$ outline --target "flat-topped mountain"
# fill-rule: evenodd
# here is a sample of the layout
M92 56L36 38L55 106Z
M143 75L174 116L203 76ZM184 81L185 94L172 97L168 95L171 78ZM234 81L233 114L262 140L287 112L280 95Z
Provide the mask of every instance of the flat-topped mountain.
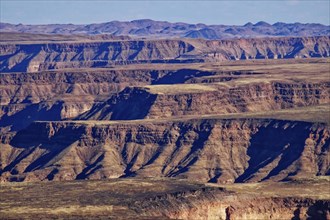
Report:
M113 21L104 23L80 25L68 24L27 25L19 24L0 23L0 32L9 32L61 34L88 34L92 35L99 34L111 34L117 36L127 35L132 37L161 38L176 38L180 37L191 38L217 39L240 38L266 37L283 36L311 36L330 35L330 27L326 25L310 23L306 24L298 23L285 23L279 22L272 25L262 21L255 24L249 22L244 25L217 25L195 24L191 24L180 22L172 23L164 21L156 21L148 19L141 19L143 20L123 21Z
M34 72L53 69L75 68L108 67L117 64L144 63L175 63L208 62L234 60L275 59L326 57L330 57L330 38L327 36L319 36L317 37L287 37L244 39L216 40L192 39L170 39L148 40L78 40L67 42L46 42L42 41L24 42L6 42L0 43L0 72Z

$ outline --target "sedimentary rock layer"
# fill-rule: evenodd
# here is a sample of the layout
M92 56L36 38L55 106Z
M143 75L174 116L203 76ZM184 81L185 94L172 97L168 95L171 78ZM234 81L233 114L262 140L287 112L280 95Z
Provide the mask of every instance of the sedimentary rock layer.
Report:
M267 111L305 106L309 106L330 103L330 82L321 83L293 82L275 82L247 83L230 87L230 83L224 84L198 84L168 85L128 88L113 97L106 102L94 105L90 110L79 116L79 119L86 120L125 120L151 118L161 118L176 117L186 115L193 115L222 114L248 112Z
M35 72L43 70L70 68L103 67L111 66L113 64L138 63L154 62L158 63L171 62L194 62L217 61L247 59L276 59L297 58L320 57L329 57L330 53L329 38L328 36L321 37L262 38L258 39L216 40L209 41L201 40L130 40L126 41L92 42L52 43L25 43L21 44L5 43L0 44L0 72Z
M71 180L76 179L97 179L135 176L146 177L183 177L191 179L198 179L205 182L231 183L236 182L252 182L269 180L280 181L292 176L310 177L317 175L329 175L330 169L329 159L330 135L329 126L322 124L316 124L305 122L259 119L211 119L207 120L194 120L170 122L135 122L117 123L88 121L84 122L43 122L35 123L10 138L2 137L1 152L1 181Z

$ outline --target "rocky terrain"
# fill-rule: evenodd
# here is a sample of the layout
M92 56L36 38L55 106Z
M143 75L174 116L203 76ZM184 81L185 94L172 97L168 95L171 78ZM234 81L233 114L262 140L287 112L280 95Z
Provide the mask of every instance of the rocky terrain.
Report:
M44 43L39 41L17 43L13 42L6 42L0 43L0 72L34 72L55 69L74 68L109 67L118 64L145 63L180 63L203 62L215 62L231 60L277 59L322 57L330 57L330 40L329 36L321 36L319 37L272 38L228 40L213 40L209 41L203 40L145 40L109 41L97 41L87 42L81 41Z
M139 40L111 35L71 35L67 38L63 35L53 35L22 33L3 33L0 45L0 192L0 219L37 219L41 218L90 219L211 219L330 219L329 205L330 145L330 44L330 36L304 37L289 37L224 40L178 39Z
M227 113L256 112L267 111L314 105L329 103L330 82L318 83L296 82L287 82L245 83L241 85L234 84L238 81L232 83L212 84L207 86L202 84L189 84L181 85L179 89L177 85L165 85L127 88L104 103L99 103L93 106L90 110L79 116L79 119L106 120L125 120L149 118L159 118L178 117L188 115L229 114Z
M30 123L36 120L91 119L95 120L120 119L167 118L194 115L251 112L278 110L282 108L286 109L298 106L309 106L329 103L329 83L328 70L329 64L327 60L316 59L318 60L301 60L300 64L295 61L282 61L270 60L244 66L247 61L237 62L237 67L230 63L219 66L211 64L193 64L183 65L179 64L157 65L137 65L130 67L102 68L55 71L45 71L33 73L22 73L0 74L0 128L9 128L14 131L27 127Z
M329 175L329 104L330 92L328 74L329 60L305 60L301 64L271 61L265 66L262 62L245 66L197 64L189 69L182 69L183 66L142 67L95 70L1 74L2 94L1 137L2 143L0 177L2 181L70 180L79 179L97 179L136 176L197 178L205 182L220 182L224 183L272 180L276 181L283 180L291 176ZM37 120L59 122L33 122Z
M2 185L0 201L2 205L0 209L0 216L4 219L29 219L44 218L51 219L55 218L74 219L119 219L194 219L198 220L207 219L231 220L238 219L246 220L263 219L329 219L329 207L330 203L329 196L323 193L328 190L329 178L322 178L309 180L303 179L281 183L269 183L222 185L207 184L177 179L127 178L123 179L96 181L50 182L6 184Z
M126 177L131 176L154 177L183 177L191 179L198 179L204 182L218 182L222 183L245 182L254 182L266 180L284 180L291 176L302 176L329 175L329 155L330 131L327 125L280 120L258 119L234 119L210 119L167 122L151 121L136 123L87 122L42 122L34 123L19 132L2 145L1 164L1 181L73 180L78 179L96 179ZM274 138L279 141L274 142Z
M194 38L215 39L246 38L284 36L314 36L329 35L330 31L329 26L318 24L287 23L279 22L271 25L263 21L253 24L249 22L244 25L216 25L194 24L189 24L181 22L175 23L166 22L147 19L140 19L142 20L124 21L113 21L104 23L83 25L65 24L33 25L18 24L0 23L0 32L13 32L46 34L88 34L92 35L99 34L111 34L117 36L131 36L137 38Z

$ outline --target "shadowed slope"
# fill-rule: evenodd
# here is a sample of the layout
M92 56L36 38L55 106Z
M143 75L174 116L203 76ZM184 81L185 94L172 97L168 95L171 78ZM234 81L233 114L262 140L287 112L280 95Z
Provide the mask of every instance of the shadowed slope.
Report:
M329 154L329 128L325 125L302 122L295 122L275 120L240 119L214 120L191 120L180 122L162 122L126 124L115 123L79 122L50 122L36 123L15 135L10 143L2 145L2 152L1 161L2 171L1 178L3 182L18 179L27 181L47 179L50 175L52 180L74 179L78 178L91 179L110 178L124 176L159 176L197 178L202 181L223 182L252 182L270 179L277 181L282 180L290 176L307 176L324 175L329 172L330 166L328 158ZM274 143L274 137L279 141Z

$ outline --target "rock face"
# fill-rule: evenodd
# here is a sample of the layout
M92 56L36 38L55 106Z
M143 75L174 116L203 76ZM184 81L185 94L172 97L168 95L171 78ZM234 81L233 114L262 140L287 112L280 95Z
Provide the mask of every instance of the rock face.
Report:
M0 74L0 128L11 126L11 130L20 130L36 120L57 120L78 118L83 119L132 119L155 118L204 114L219 114L228 113L251 112L324 104L329 102L328 64L323 62L310 64L292 64L288 66L294 74L289 74L286 65L276 66L276 71L267 69L253 70L231 70L227 67L215 68L211 66L200 67L188 66L190 69L180 66L173 69L167 66L161 68L151 67L138 67L130 69L109 69L105 68L95 69L67 70L46 72ZM141 94L149 98L140 103L135 100L142 100ZM145 109L142 113L136 114L141 109Z
M62 43L40 44L23 44L19 45L11 44L0 45L0 61L1 67L0 71L5 72L9 71L16 72L34 72L42 70L68 68L93 67L104 66L115 61L123 62L123 63L132 61L147 62L155 60L164 60L174 59L194 49L193 46L181 40L160 40L158 41L124 41L77 43Z
M223 86L216 84L201 85L197 84L192 84L158 86L127 88L117 95L113 97L106 102L94 105L91 109L77 118L84 120L125 120L151 118L162 118L175 117L187 115L193 115L222 114L233 113L267 111L291 108L299 106L309 106L321 104L325 104L330 102L330 82L319 83L311 84L313 83L277 82L272 82L268 83L250 83L229 87L229 83Z
M328 36L322 37L270 38L250 39L228 40L215 40L211 41L199 40L140 40L101 42L43 43L24 44L6 43L0 44L0 72L34 72L52 69L75 68L100 67L108 67L114 64L137 63L195 62L256 59L276 59L297 58L320 57L330 57L330 41Z
M216 71L204 71L196 69L181 69L177 70L163 69L159 70L155 69L140 69L120 70L103 69L74 71L75 70L49 72L0 74L0 128L10 126L12 130L18 130L27 126L35 120L54 120L71 119L77 117L90 109L98 103L103 104L106 100L120 92L129 86L143 86L151 84L176 83L183 83L188 79L199 76L211 75L215 75Z
M273 79L264 73L269 70L254 71L236 70L237 71L214 69L204 70L200 68L158 69L145 69L141 68L131 69L101 69L77 71L73 70L48 72L0 74L0 128L10 127L13 132L26 127L35 120L60 120L69 119L92 120L122 120L152 118L165 118L195 115L235 113L266 111L330 103L329 86L327 67L327 63L316 63L318 70L312 70L318 74L317 78L307 71L307 78L312 80L306 81L305 69L310 68L307 64L293 65L300 67L293 70L296 74L281 75ZM289 76L294 79L285 79ZM264 76L268 80L263 80ZM320 80L322 76L325 80Z
M128 22L113 21L105 23L84 25L62 24L36 25L25 25L19 24L17 25L5 23L0 23L0 31L5 32L20 32L24 33L53 34L100 34L105 33L117 36L129 35L135 37L160 38L170 38L177 37L215 39L249 37L248 38L270 36L309 36L330 35L329 26L318 24L285 23L279 22L272 25L262 21L255 24L249 23L242 26L238 25L233 26L229 25L214 25L178 23L174 23L159 21L155 21L148 19L143 19L141 20L135 20Z
M183 177L191 179L198 179L205 182L229 183L238 182L252 182L270 180L278 181L294 176L299 177L321 175L329 175L330 169L329 153L330 149L330 131L328 126L320 124L261 119L246 119L208 120L173 121L172 122L114 123L104 122L44 122L34 123L24 130L20 131L11 138L7 138L1 149L1 181L71 180L78 179L96 179L126 177L130 176L151 177Z

